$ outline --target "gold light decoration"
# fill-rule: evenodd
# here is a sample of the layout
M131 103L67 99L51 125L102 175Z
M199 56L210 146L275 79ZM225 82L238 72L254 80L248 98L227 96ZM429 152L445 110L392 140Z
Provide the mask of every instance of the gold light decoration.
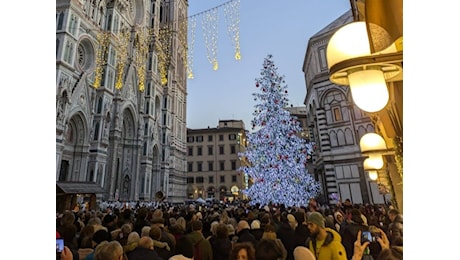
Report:
M146 70L146 62L148 54L148 49L149 35L148 30L144 27L138 27L136 30L135 40L136 54L135 59L135 63L137 71L138 81L138 87L139 91L143 92L144 90L144 86Z
M187 65L187 30L188 22L186 18L182 17L181 17L178 22L178 37L179 43L182 47L183 51L184 49L182 60L184 66L186 67Z
M395 147L395 159L398 172L402 180L403 178L403 142L402 137L396 137L394 138L393 139L393 143Z
M192 16L194 17L190 17L188 25L190 30L189 31L188 40L189 38L189 43L187 53L187 72L188 76L186 76L190 79L194 79L193 71L192 66L193 68L193 58L194 50L195 38L196 20L196 16Z
M167 77L171 58L170 48L171 44L172 34L168 26L164 25L163 27L160 27L159 32L155 36L154 48L157 53L158 57L158 65L160 77L161 85L165 85L168 81Z
M213 65L213 69L216 70L218 69L217 53L218 31L218 8L214 8L204 13L204 16L202 20L202 26L204 37L205 45L207 53L207 58L209 62Z
M116 64L117 73L115 85L116 89L120 89L122 88L123 80L123 74L128 52L128 45L130 37L130 32L127 30L121 32L118 36L117 45L117 66Z
M98 43L98 47L96 55L96 59L95 78L93 85L94 88L98 88L100 87L103 74L103 70L105 66L107 63L107 57L108 49L110 42L110 32L104 32L102 31L97 34L96 38Z
M234 56L236 60L241 60L240 42L239 25L240 21L239 16L239 12L240 0L231 0L222 4L188 17L188 25L189 29L188 34L188 40L189 42L187 51L187 77L192 80L194 76L192 69L194 50L196 22L197 18L200 17L202 27L207 58L212 65L213 69L217 70L219 66L217 58L217 54L218 50L217 46L218 40L218 12L221 7L223 7L227 23L227 31L232 41L232 45L235 49L235 54Z
M239 10L240 0L235 0L226 5L225 4L224 10L225 16L227 23L227 32L230 37L232 41L232 44L235 49L235 59L240 61L241 57L239 38L239 24L240 20L239 15Z

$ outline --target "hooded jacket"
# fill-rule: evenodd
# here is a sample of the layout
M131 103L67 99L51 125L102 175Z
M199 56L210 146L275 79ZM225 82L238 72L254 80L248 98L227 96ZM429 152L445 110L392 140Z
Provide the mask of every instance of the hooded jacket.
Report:
M318 253L316 250L316 239L309 238L306 243L306 245L315 255L317 260L347 260L347 255L344 247L341 242L341 237L339 233L332 229L325 227L327 235L325 240Z

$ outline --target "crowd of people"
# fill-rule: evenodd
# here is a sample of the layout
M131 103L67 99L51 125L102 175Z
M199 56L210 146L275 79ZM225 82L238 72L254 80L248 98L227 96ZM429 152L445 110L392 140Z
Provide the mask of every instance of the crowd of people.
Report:
M403 237L403 218L398 210L384 205L362 205L354 204L348 199L332 208L319 206L315 199L311 199L308 205L300 207L288 207L276 204L268 205L251 205L245 201L231 204L226 203L177 205L162 203L147 204L137 203L106 203L98 210L81 209L72 211L57 212L56 221L56 237L64 239L64 250L56 254L57 259L71 260L110 260L114 259L135 260L139 259L172 260L194 259L199 260L306 260L311 259L324 260L337 259L341 260L374 259L379 260L392 259L402 259Z

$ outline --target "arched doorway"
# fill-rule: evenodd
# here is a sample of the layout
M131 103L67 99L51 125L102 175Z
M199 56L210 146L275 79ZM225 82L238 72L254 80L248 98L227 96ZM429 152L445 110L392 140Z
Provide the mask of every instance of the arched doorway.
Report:
M64 137L64 147L60 164L60 168L58 177L58 181L78 181L86 179L86 169L85 165L88 155L87 140L87 128L84 120L82 114L77 114L72 116L68 123Z

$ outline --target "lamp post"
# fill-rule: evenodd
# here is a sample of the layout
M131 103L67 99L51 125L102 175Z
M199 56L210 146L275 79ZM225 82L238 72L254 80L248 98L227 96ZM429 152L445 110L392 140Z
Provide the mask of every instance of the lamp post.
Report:
M354 21L338 29L332 36L328 44L326 53L331 82L340 85L349 86L353 102L362 110L369 113L375 125L376 133L366 134L360 141L361 152L367 157L364 166L368 168L368 172L374 176L385 164L391 191L394 196L395 207L402 211L402 91L403 69L402 0L350 0L353 13ZM395 185L400 185L395 193ZM394 158L384 157L391 154ZM380 143L371 143L376 140Z

